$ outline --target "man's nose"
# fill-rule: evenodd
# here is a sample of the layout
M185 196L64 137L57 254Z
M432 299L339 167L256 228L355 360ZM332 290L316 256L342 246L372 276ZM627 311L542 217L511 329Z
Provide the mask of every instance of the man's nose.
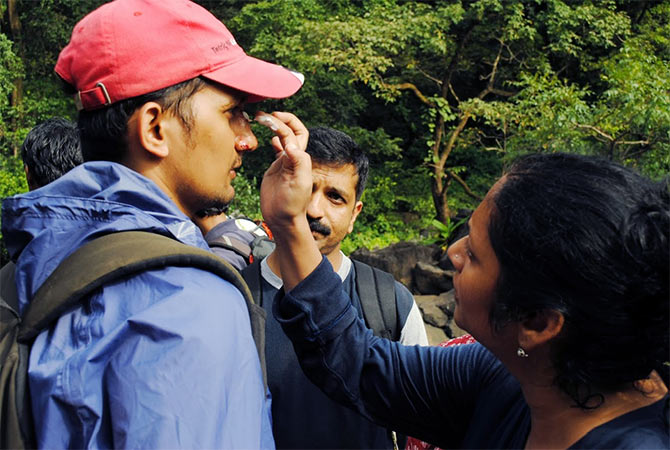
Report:
M465 237L464 237L455 242L451 244L447 250L447 254L454 267L456 271L460 272L462 270L464 263L464 259Z
M321 199L321 196L315 193L313 193L307 206L307 210L306 210L308 218L319 219L323 217L323 211Z
M249 122L243 114L237 114L231 121L231 127L235 134L235 149L239 152L255 150L258 146L258 142L256 137L252 131Z

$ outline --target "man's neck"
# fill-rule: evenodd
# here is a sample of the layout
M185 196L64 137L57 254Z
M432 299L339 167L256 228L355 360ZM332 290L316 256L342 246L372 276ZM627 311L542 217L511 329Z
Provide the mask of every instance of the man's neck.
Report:
M329 261L335 272L338 272L341 266L343 259L339 246L337 249L325 256ZM269 267L277 276L281 277L280 268L275 254L273 251L267 258L267 262Z
M326 257L329 261L335 272L339 271L340 268L342 263L343 258L342 257L342 253L340 250L339 245L337 248L330 253L326 255Z

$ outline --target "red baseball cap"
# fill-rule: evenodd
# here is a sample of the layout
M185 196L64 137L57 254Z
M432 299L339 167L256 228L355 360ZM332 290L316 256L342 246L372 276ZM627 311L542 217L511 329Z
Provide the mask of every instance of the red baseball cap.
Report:
M78 109L94 110L118 101L152 92L201 76L221 84L250 94L249 101L257 101L267 98L283 98L294 94L303 85L304 77L283 67L248 56L238 44L224 24L204 8L188 0L115 0L100 7L83 18L74 28L69 44L61 51L55 69L56 73L79 92L74 96Z

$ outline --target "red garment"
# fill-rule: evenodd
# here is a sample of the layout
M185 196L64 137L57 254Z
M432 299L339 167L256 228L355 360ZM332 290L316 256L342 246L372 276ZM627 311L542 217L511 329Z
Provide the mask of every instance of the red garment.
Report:
M442 450L434 445L412 437L408 437L407 440L405 450ZM474 343L477 341L470 335L465 333L465 335L450 339L439 344L440 347L445 347L461 345Z

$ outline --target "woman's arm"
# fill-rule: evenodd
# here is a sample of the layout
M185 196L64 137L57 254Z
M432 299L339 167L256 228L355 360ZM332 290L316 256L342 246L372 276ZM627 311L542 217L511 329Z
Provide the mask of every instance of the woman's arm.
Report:
M405 434L416 436L444 447L458 448L468 428L469 420L492 368L500 364L479 344L468 349L407 346L376 337L364 325L343 289L341 281L324 258L318 267L287 294L279 293L274 304L274 314L291 340L302 367L308 377L330 397L336 401L354 409L372 421Z

